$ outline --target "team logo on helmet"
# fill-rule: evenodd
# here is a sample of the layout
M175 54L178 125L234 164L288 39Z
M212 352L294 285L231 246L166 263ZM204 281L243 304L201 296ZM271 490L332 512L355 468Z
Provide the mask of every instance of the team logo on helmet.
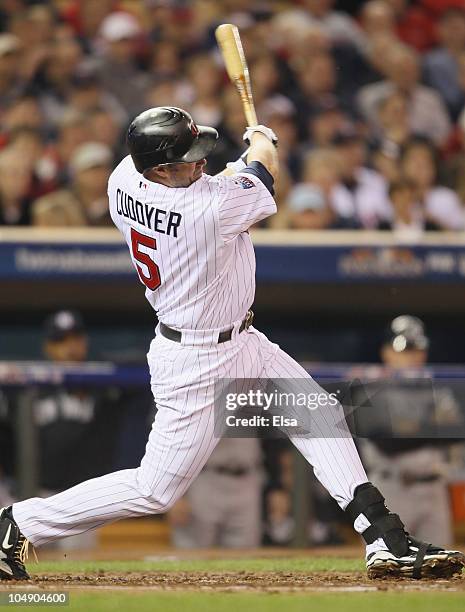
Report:
M200 133L198 128L194 122L192 120L188 126L194 138L197 138L199 134Z
M178 139L176 136L170 136L168 137L162 138L154 150L158 151L162 151L167 149L172 148Z

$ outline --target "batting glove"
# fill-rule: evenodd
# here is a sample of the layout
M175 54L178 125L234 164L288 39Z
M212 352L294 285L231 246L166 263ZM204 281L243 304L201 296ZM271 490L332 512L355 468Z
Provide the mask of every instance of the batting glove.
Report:
M262 134L266 137L276 146L278 142L278 139L275 133L272 129L267 127L263 125L256 126L251 126L253 127L248 126L244 134L243 139L250 146L250 139L253 133L258 132Z

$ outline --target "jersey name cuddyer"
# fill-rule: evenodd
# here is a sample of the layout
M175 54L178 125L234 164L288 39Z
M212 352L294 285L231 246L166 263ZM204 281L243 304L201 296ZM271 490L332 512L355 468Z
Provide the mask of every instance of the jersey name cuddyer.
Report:
M127 242L133 263L141 281L146 287L146 297L163 323L178 330L221 330L229 328L244 318L253 301L255 292L255 256L251 239L247 231L250 226L276 212L275 201L260 179L250 174L240 173L230 177L204 175L187 188L171 188L146 180L135 168L131 158L127 156L115 169L109 178L108 191L111 217Z

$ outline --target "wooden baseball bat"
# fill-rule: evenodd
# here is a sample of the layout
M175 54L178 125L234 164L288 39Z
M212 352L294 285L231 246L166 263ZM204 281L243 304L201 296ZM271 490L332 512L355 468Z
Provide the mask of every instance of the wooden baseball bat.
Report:
M222 24L216 28L215 35L222 54L228 75L231 81L236 87L240 96L248 126L254 126L258 125L253 99L249 72L240 37L238 28L232 24Z

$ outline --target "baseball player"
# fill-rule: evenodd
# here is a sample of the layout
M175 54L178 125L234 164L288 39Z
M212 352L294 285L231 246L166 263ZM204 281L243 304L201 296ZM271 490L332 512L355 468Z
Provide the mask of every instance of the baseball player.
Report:
M257 548L261 541L261 523L263 474L260 441L255 437L242 438L236 437L226 437L221 439L198 476L186 494L170 512L172 541L177 548L210 548L214 547L239 548Z
M183 495L216 446L213 403L215 382L222 379L300 379L311 392L324 399L327 395L298 363L252 326L251 306L255 290L255 256L248 229L255 223L277 212L272 187L278 170L275 134L265 126L248 127L243 138L250 145L245 163L238 161L227 175L209 176L202 171L219 135L214 128L197 126L187 112L176 107L156 107L139 114L129 127L127 139L130 153L111 174L108 188L111 216L127 242L135 269L159 320L148 354L153 393L158 410L140 466L92 479L49 498L32 498L3 509L0 514L0 576L5 579L28 579L25 566L29 543L36 547L62 537L79 534L119 519L167 511ZM465 555L417 541L406 533L400 518L385 507L383 495L368 480L350 434L341 435L341 404L325 401L316 413L313 436L291 436L291 440L312 465L319 480L347 513L367 544L367 567L370 576L399 575L418 577L425 575L449 576L465 566Z
M397 376L405 370L411 374L413 368L417 368L419 378L427 362L429 343L424 324L419 318L409 315L401 315L392 320L389 324L381 350L381 361L396 375L385 392L380 388L371 408L372 418L371 426L377 434L364 440L362 455L372 481L381 487L389 504L402 515L405 525L422 538L429 538L434 534L444 545L453 542L447 476L450 467L447 458L448 453L457 440L441 436L441 432L463 431L463 419L458 401L451 389L436 382L433 395L429 379L424 380L426 385L412 383L412 379ZM391 428L391 420L394 427L394 436L384 433Z

